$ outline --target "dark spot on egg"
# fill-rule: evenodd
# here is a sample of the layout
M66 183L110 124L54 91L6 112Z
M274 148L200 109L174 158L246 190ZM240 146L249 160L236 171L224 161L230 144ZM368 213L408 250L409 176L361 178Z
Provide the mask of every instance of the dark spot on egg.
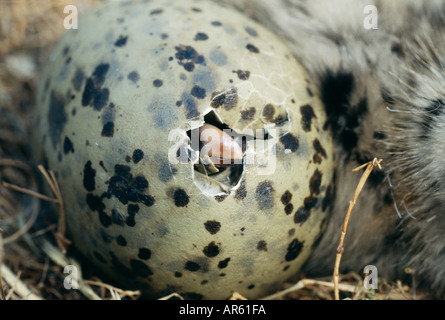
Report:
M189 202L189 197L186 192L182 189L178 188L180 189L175 190L173 197L175 202L175 205L178 207L185 207Z
M291 200L293 195L292 194L289 190L286 190L281 197L281 203L282 201L283 205L287 205Z
M316 137L315 140L313 142L313 146L316 152L313 157L314 163L318 163L318 164L322 162L322 157L327 158L327 155L325 150L318 139Z
M298 241L298 239L294 239L289 245L287 249L287 253L285 257L286 262L287 261L291 261L297 258L303 247L303 242Z
M286 214L287 215L291 214L293 210L294 206L293 208L293 204L290 203L286 205L284 209L284 210Z
M145 204L147 206L152 206L156 200L153 197L145 193L149 186L148 181L142 176L133 177L130 171L130 167L123 165L116 164L114 169L116 174L110 178L107 192L102 196L109 198L113 196L117 198L119 201L125 205L129 202L136 202Z
M137 73L139 72L133 71L131 72L127 75L127 78L134 83L138 83L137 82L140 78L139 74Z
M63 151L65 155L69 153L69 152L74 153L74 147L72 141L67 137L66 136L64 142L63 147Z
M154 9L156 10L152 10L150 13L150 15L157 15L163 13L163 9Z
M313 146L316 152L320 154L325 158L327 158L327 155L325 150L322 146L319 140L316 138L313 142Z
M250 27L245 27L245 31L251 36L254 37L258 36L258 34L256 30L254 28Z
M126 43L128 39L128 36L121 36L123 35L119 36L118 40L115 40L117 41L113 44L117 47L121 47L125 46Z
M312 195L318 195L320 192L320 187L322 178L322 174L317 168L314 173L310 179L309 185L310 191Z
M269 181L263 181L258 184L258 185L256 189L256 193L255 195L258 206L261 210L266 210L272 208L274 204L273 194L275 190L274 190L271 182Z
M186 112L186 115L187 119L192 119L197 117L201 114L200 113L197 108L197 106L195 100L190 93L186 92L183 92L182 97L183 104L185 108Z
M229 262L231 259L232 258L227 258L221 261L219 261L218 266L218 268L222 269L227 267Z
M220 194L222 195L215 195L215 200L219 202L220 202L224 201L227 197L229 195L225 194Z
M126 225L130 227L134 227L136 225L135 218L134 216L128 216L125 221Z
M232 72L237 74L239 79L242 80L248 80L250 76L250 71L244 70L235 70Z
M107 104L109 96L109 89L102 87L104 83L106 75L109 69L109 64L99 64L95 69L92 75L87 80L82 94L82 98L81 102L84 107L89 105L93 107L95 110L99 111Z
M221 227L221 223L217 221L213 220L209 220L204 223L205 229L211 234L215 234L219 231Z
M271 104L267 104L263 109L263 110L262 114L265 119L270 122L273 122L273 117L275 113L275 107Z
M117 244L121 246L127 246L127 242L125 238L121 235L119 235L116 239Z
M257 244L257 250L260 251L267 251L267 245L266 241L262 240L260 240Z
M169 181L177 171L177 169L171 167L170 164L167 159L167 161L164 161L160 162L160 164L158 172L158 177L160 181L165 182Z
M134 215L138 213L140 209L139 205L135 204L128 204L127 209L127 213L130 215Z
M161 87L163 85L163 81L159 79L157 79L153 81L153 86L157 88Z
M94 191L95 189L95 183L96 169L95 171L92 167L92 163L93 162L89 161L85 164L83 172L83 184L84 186L87 191Z
M235 107L238 101L238 97L237 90L236 88L231 88L231 89L225 92L219 93L214 93L212 98L211 105L214 108L218 108L222 106L225 110L229 111Z
M317 153L316 152L313 156L313 162L316 164L321 164L322 160L321 156Z
M301 124L304 131L307 132L311 131L311 127L312 119L315 118L316 118L316 116L312 107L313 106L307 105L303 105L305 106L300 107L301 116L302 116L301 120Z
M253 120L254 116L255 116L256 110L254 107L252 107L246 110L242 110L241 113L241 119L245 121L248 121Z
M192 47L190 46L180 45L175 47L176 51L176 52L175 56L178 61L179 65L183 66L186 71L191 72L194 70L196 64L205 65L205 61L204 56L198 54L198 52Z
M101 135L104 137L113 137L114 133L114 122L112 121L108 121L110 122L105 123L102 130Z
M81 87L84 79L84 75L83 71L79 68L78 68L75 73L73 78L72 79L72 83L74 88L78 93L81 89Z
M284 147L292 152L296 152L298 150L299 146L299 140L295 136L290 133L288 133L280 137L280 141L284 146Z
M203 41L208 40L208 38L207 34L199 32L199 33L196 34L194 38L195 41Z
M144 156L144 152L142 150L138 149L137 149L135 150L134 150L133 154L132 159L134 163L138 163L142 160Z
M96 92L96 93L93 99L93 108L99 111L108 103L109 95L109 90L108 88L104 88Z
M101 197L96 196L90 193L88 193L86 197L86 202L91 211L97 211L99 212L105 210L105 206L103 202Z
M146 248L139 248L138 257L139 259L144 260L149 260L151 256L151 250Z
M250 52L255 53L259 53L259 49L253 45L252 44L248 44L246 47Z
M216 245L214 241L210 243L203 249L203 252L206 256L211 258L216 256L220 253L220 249L218 245Z
M204 99L206 96L206 91L205 89L200 87L196 85L195 85L190 92L192 96L197 98L200 99Z
M245 180L243 179L240 184L239 188L236 190L235 195L235 199L239 200L243 200L246 197L247 193L246 185L245 184Z
M189 271L194 272L198 271L201 267L198 263L190 261L187 261L185 265L185 269Z
M302 206L296 210L294 217L294 223L297 224L303 224L309 217L311 213L311 209L315 207L316 206L318 202L318 198L317 198L310 196L304 199L303 206Z
M99 216L99 220L103 227L104 226L106 228L113 224L111 219L105 212L101 211L98 216Z

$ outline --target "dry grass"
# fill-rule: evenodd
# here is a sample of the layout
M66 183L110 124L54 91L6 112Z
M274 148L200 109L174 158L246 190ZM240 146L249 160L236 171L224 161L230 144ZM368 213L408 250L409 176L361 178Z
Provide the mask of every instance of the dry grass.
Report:
M69 248L70 241L64 237L65 225L63 203L54 175L33 163L29 144L31 115L39 72L51 44L62 31L63 7L76 1L66 0L40 1L22 0L8 1L0 0L1 19L0 24L0 66L0 288L1 300L18 299L137 299L141 293L137 291L125 291L102 282L91 268L84 265L83 271L88 270L88 274L80 275L79 290L66 290L63 286L66 275L63 268L67 265L78 265L79 261ZM339 288L343 299L418 299L429 298L400 283L387 283L382 278L379 282L379 291L373 292L364 289L361 276L354 274L340 276ZM334 285L331 279L303 279L295 284L285 284L282 291L264 299L334 299ZM54 195L44 195L39 190L40 183L48 183ZM94 0L77 1L85 6L93 4ZM243 299L241 295L235 294L232 299ZM181 298L176 293L167 298ZM52 212L59 213L55 218Z

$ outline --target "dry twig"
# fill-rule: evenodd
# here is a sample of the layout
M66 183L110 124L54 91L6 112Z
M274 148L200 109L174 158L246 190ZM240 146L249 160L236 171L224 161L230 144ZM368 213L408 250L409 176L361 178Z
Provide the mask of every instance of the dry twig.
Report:
M335 285L331 282L323 281L312 279L302 279L295 284L290 287L286 289L266 297L262 298L262 300L274 300L278 298L282 297L290 293L297 291L306 287L316 285L325 287L333 289ZM361 289L357 286L346 284L339 284L341 290L353 293L357 292Z
M47 171L43 166L44 165L39 165L38 168L43 175L47 181L56 199L59 206L59 214L58 227L56 235L56 240L59 246L64 254L66 253L66 245L70 245L70 241L65 237L66 225L66 219L63 200L61 194L59 186L56 178L54 174L51 170Z
M174 297L175 297L181 300L184 300L184 298L180 295L177 293L173 293L171 294L166 296L158 299L159 300L169 300Z
M51 170L47 171L42 165L39 165L38 168L46 180L50 187L53 193L56 198L52 198L31 190L14 185L6 182L2 182L3 186L10 189L21 192L40 199L46 201L50 202L57 203L59 207L59 215L58 228L56 233L55 231L56 240L63 253L66 253L66 245L69 245L71 242L65 237L66 227L66 219L63 200L57 180L54 174ZM19 237L25 233L31 228L37 217L36 211L28 221L25 227L20 230L11 236L5 239L3 243L9 243L15 241Z
M19 279L19 275L15 275L9 268L4 265L1 265L1 272L3 277L8 284L12 291L13 291L18 294L17 295L23 299L30 300L42 300L42 298L36 295ZM10 296L9 293L8 296Z
M87 280L83 280L84 283L95 286L98 286L109 290L111 294L114 299L112 300L122 300L120 299L126 296L127 296L134 300L138 298L141 293L138 289L137 291L123 290L115 287L108 284L103 283L99 281ZM116 293L117 295L113 294Z
M342 255L344 251L344 241L347 229L348 224L352 210L355 205L359 195L367 179L374 168L378 166L381 170L380 164L382 160L377 160L379 159L375 158L373 160L359 167L354 169L353 172L358 171L365 167L367 167L361 178L358 184L351 201L350 201L347 213L344 222L339 243L337 248L337 252L334 269L334 291L335 299L339 301L339 268Z

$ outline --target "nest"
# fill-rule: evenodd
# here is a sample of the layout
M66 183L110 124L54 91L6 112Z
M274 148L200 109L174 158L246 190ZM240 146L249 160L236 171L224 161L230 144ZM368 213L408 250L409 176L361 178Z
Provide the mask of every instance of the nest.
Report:
M58 190L57 182L51 172L39 167L32 159L30 142L32 113L35 102L35 94L40 71L54 41L63 31L64 7L74 2L67 0L40 1L21 0L17 1L0 1L1 18L0 23L0 113L0 293L0 299L72 300L93 299L137 299L141 294L137 291L126 291L103 282L98 272L78 255L64 236L63 200ZM378 291L369 291L363 287L363 276L355 274L342 275L339 282L340 298L355 299L420 299L428 297L399 282L389 283L380 278ZM297 283L286 283L280 292L267 298L272 299L334 299L334 285L331 278L326 279L300 279ZM67 265L76 265L83 273L79 280L78 290L69 290L64 287L64 282L68 274L64 270ZM80 0L75 3L80 11L94 5L95 0ZM41 185L49 184L53 194L45 195ZM233 299L244 299L240 295L234 294ZM179 297L175 294L164 299Z

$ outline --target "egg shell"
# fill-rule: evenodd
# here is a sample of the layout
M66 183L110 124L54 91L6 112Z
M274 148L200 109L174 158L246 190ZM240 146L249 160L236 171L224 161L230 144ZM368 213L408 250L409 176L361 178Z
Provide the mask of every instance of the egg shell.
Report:
M77 30L68 30L55 46L42 75L37 98L35 156L56 173L66 209L68 236L74 247L101 270L105 278L126 288L140 289L146 297L158 298L173 292L195 299L226 299L235 291L249 298L259 298L276 290L288 279L296 274L311 252L311 248L323 229L328 211L327 203L332 195L333 156L332 139L324 126L326 117L317 92L301 67L282 43L266 29L239 13L210 1L115 1L102 4L80 19ZM219 181L214 176L197 172L187 132L209 121L209 117L238 133L256 137L255 144L250 143L245 150L241 176ZM184 151L191 157L182 162L176 157Z

